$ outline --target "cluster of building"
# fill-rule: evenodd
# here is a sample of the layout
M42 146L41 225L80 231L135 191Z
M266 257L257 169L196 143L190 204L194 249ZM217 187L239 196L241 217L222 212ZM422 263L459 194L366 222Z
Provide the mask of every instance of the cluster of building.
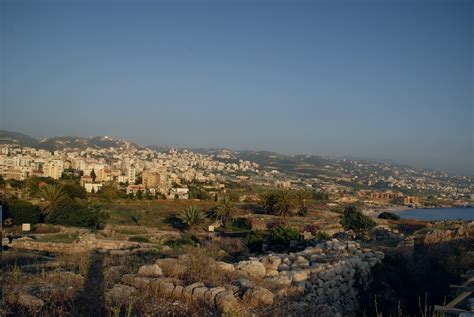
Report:
M135 194L142 192L159 193L169 197L186 199L188 195L187 183L193 182L206 183L208 188L222 189L222 183L229 174L250 173L258 173L258 164L247 161L225 162L218 160L212 155L201 154L186 150L180 151L173 149L166 152L159 152L146 148L123 148L111 147L107 148L65 149L51 152L46 150L14 145L0 145L0 175L5 179L12 179L23 180L33 176L42 177L61 178L65 172L77 172L81 174L80 183L89 192L97 192L106 183L116 183L126 187L127 194Z

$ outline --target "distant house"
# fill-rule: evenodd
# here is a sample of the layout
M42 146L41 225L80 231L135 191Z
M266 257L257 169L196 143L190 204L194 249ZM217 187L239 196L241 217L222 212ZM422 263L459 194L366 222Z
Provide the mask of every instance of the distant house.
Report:
M143 194L146 190L145 186L141 185L129 185L128 187L127 185L126 191L127 195L131 194L136 195L140 190Z
M103 184L99 184L87 183L84 185L85 191L89 193L94 192L96 193L101 189L102 185Z
M188 195L189 189L187 188L172 188L170 191L169 198L188 199L189 199L189 193Z

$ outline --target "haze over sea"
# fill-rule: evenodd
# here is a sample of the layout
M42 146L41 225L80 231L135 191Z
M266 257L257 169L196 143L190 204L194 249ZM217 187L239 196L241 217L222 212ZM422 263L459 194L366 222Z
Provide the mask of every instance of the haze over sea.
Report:
M474 220L474 208L465 207L463 208L441 208L419 209L415 209L403 211L396 213L403 219L413 219L429 221L442 220L456 220L460 219L465 220Z

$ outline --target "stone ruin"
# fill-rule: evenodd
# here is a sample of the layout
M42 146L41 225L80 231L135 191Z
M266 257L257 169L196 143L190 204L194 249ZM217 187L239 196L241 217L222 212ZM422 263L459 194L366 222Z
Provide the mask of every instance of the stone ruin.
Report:
M312 307L314 312L324 310L324 316L342 316L353 315L359 310L359 293L368 286L371 268L382 261L384 253L362 248L358 243L351 241L343 242L333 239L296 253L282 254L273 253L232 264L219 261L215 262L216 270L232 274L236 277L230 285L206 285L204 281L188 285L184 285L182 280L164 274L162 267L171 265L177 270L184 269L183 257L159 259L154 263L140 267L137 274L127 274L122 276L119 282L106 292L106 300L113 306L126 305L130 299L141 292L151 290L176 301L190 301L209 306L223 312L244 312L254 308L269 307L278 302L285 302L287 306Z

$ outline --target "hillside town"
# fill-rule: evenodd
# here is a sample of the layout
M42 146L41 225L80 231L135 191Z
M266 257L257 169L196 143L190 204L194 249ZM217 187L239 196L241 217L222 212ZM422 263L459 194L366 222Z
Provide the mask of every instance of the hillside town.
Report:
M433 205L468 205L474 198L474 182L470 176L459 176L437 171L418 169L377 162L343 159L327 159L318 165L314 164L310 173L300 173L299 170L311 165L312 157L280 157L268 154L263 162L254 162L240 152L227 150L196 152L185 149L154 150L148 147L142 147L125 140L117 140L103 136L98 140L111 146L101 146L86 144L80 147L76 144L57 140L53 149L23 146L20 142L0 144L0 175L3 179L22 181L32 177L48 177L53 179L70 178L78 179L88 193L97 193L106 184L112 184L122 190L128 195L135 195L179 199L189 199L190 184L197 185L210 197L224 194L230 184L232 188L265 187L311 190L331 197L333 204L363 202L369 207L392 205L415 207L427 205L427 200ZM264 155L257 152L249 157L260 161ZM251 193L242 193L241 200L253 198ZM294 165L287 165L289 160Z

